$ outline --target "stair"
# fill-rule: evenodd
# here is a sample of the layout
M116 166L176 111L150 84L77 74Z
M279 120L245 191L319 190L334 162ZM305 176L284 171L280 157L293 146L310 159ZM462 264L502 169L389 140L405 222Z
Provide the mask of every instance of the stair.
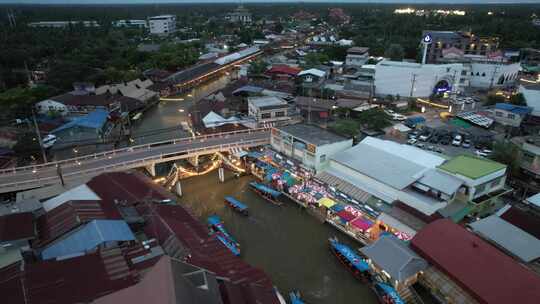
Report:
M398 293L402 299L406 304L424 304L423 302L411 285L410 287L406 287L398 289Z

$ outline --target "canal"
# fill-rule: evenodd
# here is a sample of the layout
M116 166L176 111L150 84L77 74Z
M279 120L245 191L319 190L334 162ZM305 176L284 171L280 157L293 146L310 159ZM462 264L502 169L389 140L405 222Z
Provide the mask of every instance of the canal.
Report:
M377 303L377 299L369 288L353 278L352 274L333 256L328 247L328 238L333 236L357 249L359 245L329 225L320 223L313 217L292 202L286 204L281 207L275 206L260 197L249 189L248 185L253 177L246 176L236 179L229 173L224 184L218 182L217 170L206 175L182 180L183 196L180 200L181 204L189 208L204 222L210 214L217 214L221 217L230 233L241 243L242 258L267 272L285 297L292 290L299 290L307 303L331 303L342 304L351 303L366 304ZM250 217L242 216L225 206L223 197L230 194L249 206Z

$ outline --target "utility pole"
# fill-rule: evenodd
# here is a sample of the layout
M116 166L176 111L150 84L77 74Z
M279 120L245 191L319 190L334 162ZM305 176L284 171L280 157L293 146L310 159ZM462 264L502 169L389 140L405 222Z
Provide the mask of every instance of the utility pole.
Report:
M495 76L499 69L499 66L496 66L494 70L491 78L490 83L489 89L491 90L493 86Z
M9 24L11 28L17 27L16 26L16 22L15 15L14 15L12 10L8 10L8 11L7 15Z
M43 144L41 136L38 125L36 119L34 110L32 105L32 116L35 129L39 144L44 162L45 163L49 162L48 161L46 156L46 152L44 148L43 149Z
M412 74L413 77L412 78L410 93L410 97L412 98L413 96L416 80L417 74Z

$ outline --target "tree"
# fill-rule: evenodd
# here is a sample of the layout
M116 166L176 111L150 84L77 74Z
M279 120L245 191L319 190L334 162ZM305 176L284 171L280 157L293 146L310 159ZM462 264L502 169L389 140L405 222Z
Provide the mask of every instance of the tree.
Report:
M377 130L385 128L391 125L390 116L383 111L382 109L378 108L368 110L364 111L358 114L358 121L364 128Z
M346 119L342 119L344 120L340 120L333 124L329 126L329 129L340 135L348 137L352 137L357 135L359 131L359 125L357 121Z
M322 53L310 53L305 56L304 55L305 67L308 68L312 68L322 64L329 61L329 59L327 55Z
M508 166L508 170L511 176L515 176L519 171L519 149L513 143L509 141L504 140L502 141L497 141L493 143L492 150L492 154L490 155L490 159L506 165Z
M13 150L18 158L18 165L22 165L27 164L29 160L34 160L40 158L40 149L39 142L37 138L35 133L30 132L18 137L17 143L13 146Z
M385 51L384 55L392 60L399 61L403 60L404 56L404 51L403 47L399 44L390 44L390 45Z
M512 95L510 98L510 103L515 104L513 105L525 106L527 105L526 102L524 95L521 93L517 93L519 94Z
M283 25L282 24L278 22L274 27L274 31L277 33L282 33L284 29Z
M487 99L485 105L487 106L491 105L495 105L497 103L502 103L506 102L506 100L503 96L492 94L491 94L487 96Z
M251 63L248 69L248 73L251 75L260 75L264 73L267 69L268 68L268 64L265 61L261 60L257 60L257 61Z

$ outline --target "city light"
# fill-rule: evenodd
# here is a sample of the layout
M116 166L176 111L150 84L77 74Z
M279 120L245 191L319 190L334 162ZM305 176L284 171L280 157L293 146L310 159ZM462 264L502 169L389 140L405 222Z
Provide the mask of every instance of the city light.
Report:
M160 98L160 101L184 101L184 98Z

